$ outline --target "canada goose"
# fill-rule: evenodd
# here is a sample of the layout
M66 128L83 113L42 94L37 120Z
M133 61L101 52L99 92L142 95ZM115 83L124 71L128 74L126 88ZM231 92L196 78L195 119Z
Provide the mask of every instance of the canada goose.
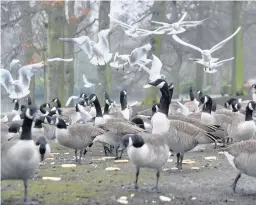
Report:
M199 103L194 96L193 90L191 86L189 89L190 98L190 102L188 102L184 103L184 106L188 108L190 112L198 112L199 110L198 106L199 104Z
M232 118L232 123L229 125L228 130L228 136L234 140L235 141L249 140L250 139L254 137L256 132L256 126L253 120L252 115L253 111L256 110L256 102L252 101L250 101L247 106L246 109L245 117L238 117Z
M1 144L1 180L8 180L19 179L23 180L25 192L24 190L24 202L28 201L27 195L28 179L33 178L35 172L39 165L40 159L39 153L33 140L32 141L31 128L33 120L37 115L37 109L35 105L30 105L27 109L26 113L22 127L22 131L19 139L15 140L11 140Z
M231 98L229 99L224 103L224 107L230 110L232 109L231 106L237 104L238 104L238 100L235 98Z
M44 103L39 107L41 108L39 108L43 116L44 114L45 116L49 114L50 106L50 104L48 103Z
M115 147L116 155L116 159L118 159L118 146L122 136L126 134L134 134L140 132L144 132L144 130L137 126L133 123L125 119L115 118L105 118L104 120L100 106L99 100L95 94L91 94L88 99L93 102L95 106L96 110L96 112L95 125L100 127L104 129L105 131L103 134L96 136L93 142L99 141L99 142L103 143L103 145L107 144ZM106 153L105 147L104 145L104 149Z
M202 91L201 90L197 90L197 92L196 92L198 96L197 97L198 103L200 100L200 99L203 95Z
M159 79L154 82L148 83L159 88L162 94L160 104L160 111L152 117L152 125L153 127L152 134L162 134L166 135L167 144L172 151L177 154L177 167L182 170L182 163L183 157L185 152L192 150L196 145L201 144L205 144L211 142L215 142L218 137L213 135L212 133L206 132L192 124L183 121L177 120L169 120L166 116L168 112L169 102L169 98L168 87L166 81L162 79ZM157 127L154 131L156 125L161 127ZM160 124L158 124L159 122L160 120ZM154 117L157 116L157 118Z
M93 139L97 136L104 133L104 130L103 130L92 125L92 123L80 124L76 124L68 126L66 124L63 119L59 118L56 118L56 121L51 123L56 125L57 126L56 133L56 137L59 144L61 145L75 150L75 152L76 162L82 163L81 162L82 152L87 146L91 147L93 143ZM77 151L80 150L80 157L78 162L77 155Z
M35 119L33 124L32 127L31 132L32 130L32 138L36 143L42 135L43 137L44 135L44 127L42 126L42 122L40 118L36 118L38 119Z
M127 153L129 158L136 167L136 172L135 189L138 189L138 179L140 171L140 168L148 168L155 169L157 170L156 175L157 178L156 181L155 189L158 190L158 183L160 175L160 170L167 161L169 157L169 147L164 143L164 139L160 139L163 137L161 136L155 136L157 135L150 136L151 134L143 137L139 134L128 134L123 136L120 142L120 146L119 150L123 151L126 147L127 149Z
M227 158L229 162L233 167L239 171L232 185L233 192L235 193L236 191L236 187L237 183L240 178L242 173L243 173L249 176L256 177L256 168L255 164L256 158L256 140L251 139L253 140L248 140L241 142L236 143L230 146L224 150L224 153Z

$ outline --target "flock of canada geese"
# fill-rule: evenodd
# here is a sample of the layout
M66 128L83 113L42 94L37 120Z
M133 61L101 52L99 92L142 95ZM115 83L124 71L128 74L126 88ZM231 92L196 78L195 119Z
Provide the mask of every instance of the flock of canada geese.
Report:
M151 109L144 110L132 115L132 107L127 104L127 90L120 91L120 107L116 105L106 91L104 108L101 107L98 97L94 94L87 95L82 93L74 107L63 108L59 99L54 99L49 103L42 104L39 109L31 101L31 97L27 98L27 105L19 105L19 100L13 99L14 107L12 112L4 114L1 124L1 180L24 180L24 201L28 201L27 194L28 180L32 179L41 162L51 155L49 141L54 140L61 145L75 151L76 162L81 164L81 158L96 141L102 143L105 154L114 154L118 160L122 157L123 152L126 148L130 160L136 167L136 173L135 188L138 188L138 179L141 168L150 168L156 170L156 182L155 189L157 189L161 169L168 159L171 151L177 155L177 168L182 170L182 162L185 153L193 149L199 144L216 143L223 143L224 153L231 165L237 169L238 173L233 184L233 192L242 173L256 178L256 139L255 141L256 126L253 120L253 112L256 108L256 85L252 85L252 100L244 101L232 98L225 102L224 106L216 104L215 100L199 91L197 93L199 101L195 97L191 87L190 92L190 101L183 103L171 103L174 87L172 83L169 84L162 78L148 84L160 88L161 94L160 103L155 103Z

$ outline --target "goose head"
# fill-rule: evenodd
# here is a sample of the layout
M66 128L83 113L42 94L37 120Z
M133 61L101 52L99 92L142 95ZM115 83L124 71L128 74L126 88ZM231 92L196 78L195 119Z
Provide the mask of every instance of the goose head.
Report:
M206 95L205 95L201 97L200 100L198 107L200 107L200 106L208 103L208 102L212 101L210 96Z
M144 139L139 135L135 134L127 134L123 136L121 140L120 145L118 150L122 151L123 150L126 148L128 148L132 146L136 147L134 148L139 148L143 146L145 143Z
M38 116L38 111L37 113L38 110L36 106L37 105L31 105L29 106L28 106L25 112L25 115L28 119L33 120L37 118Z
M28 103L28 105L32 105L32 101L30 96L29 95L26 99Z
M160 89L164 88L166 86L168 90L168 85L166 81L163 79L158 79L156 80L148 83L148 84L156 87Z
M39 152L41 157L41 161L43 161L45 157L46 149L47 142L44 136L41 136L36 143L36 146L39 146Z

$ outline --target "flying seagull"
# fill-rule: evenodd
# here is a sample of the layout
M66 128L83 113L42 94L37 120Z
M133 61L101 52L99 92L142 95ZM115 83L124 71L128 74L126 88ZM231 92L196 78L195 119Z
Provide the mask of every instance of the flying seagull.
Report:
M135 37L135 38L137 37L146 36L154 34L164 34L164 31L158 31L158 29L157 29L153 31L146 30L144 29L140 29L135 26L132 26L122 22L116 19L109 14L108 15L110 18L112 20L117 23L117 24L125 29L124 32L130 37Z
M223 47L223 45L229 41L231 39L240 31L241 27L239 27L233 34L219 43L214 46L210 49L208 50L204 50L191 44L185 42L178 37L179 36L174 35L172 36L174 40L183 45L191 48L200 52L202 56L202 59L198 59L197 58L198 62L202 62L205 66L205 64L211 62L215 62L219 60L218 58L212 58L211 55L214 52L218 50Z
M174 35L179 34L185 32L187 28L192 27L198 26L199 25L203 23L206 19L199 21L184 21L185 17L187 16L187 12L185 12L179 21L171 24L163 22L153 21L150 22L161 25L163 25L157 29L160 31L163 31L164 33L169 32L166 34L170 35Z
M86 78L84 74L83 75L84 87L88 88L94 86L95 84L89 82Z
M50 58L52 59L47 59L48 62L54 62L58 61L59 62L60 61L69 62L73 61L73 58L66 59L58 58Z
M30 93L29 88L31 77L35 75L38 71L38 69L44 66L44 62L41 62L39 63L27 65L22 67L18 70L19 76L17 80L14 80L11 74L8 70L4 69L0 69L0 83L5 89L9 95L10 98L14 99L18 99L22 98L26 96Z
M149 81L152 82L160 78L164 79L165 77L164 75L160 74L162 66L162 62L160 60L157 56L153 55L152 66L151 64L151 69L150 69L144 65L140 64L138 64L139 66L149 74ZM145 88L151 87L152 86L148 84L143 86Z
M204 70L206 73L216 73L218 70L216 68L221 66L226 62L230 61L234 59L234 57L231 58L222 60L222 61L215 62L211 62L211 63L205 65Z

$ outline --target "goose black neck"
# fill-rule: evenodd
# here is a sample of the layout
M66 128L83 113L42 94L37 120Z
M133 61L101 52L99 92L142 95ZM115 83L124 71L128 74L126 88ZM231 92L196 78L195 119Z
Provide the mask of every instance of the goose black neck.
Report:
M18 99L15 103L14 108L14 110L18 111L19 109L19 104Z
M127 108L127 96L120 96L121 109L124 110Z
M61 108L61 103L59 99L57 99L56 104L57 104L57 108Z
M169 99L171 105L171 102L173 94L173 89L169 89Z
M191 88L189 92L190 94L190 100L193 101L194 101L195 97L194 99L194 94L192 89Z
M199 101L203 95L203 94L200 90L199 95Z
M30 96L28 99L28 105L32 105L32 102Z
M203 110L201 111L211 114L212 106L212 99L211 98L207 100L209 101L206 103L205 104L203 107Z
M160 90L162 94L160 101L160 105L159 112L161 112L167 115L168 115L168 113L170 102L169 92L167 84L165 84Z
M104 115L109 115L109 104L105 103L104 111Z
M34 128L42 128L42 121L39 119L38 119L35 121Z
M100 105L100 103L97 97L96 98L93 102L96 110L96 117L103 117L102 112Z
M248 108L248 105L246 108L245 117L245 121L250 121L254 119L252 117L253 111Z
M32 140L31 130L32 124L33 121L25 116L24 119L22 127L22 131L20 136L20 140Z

